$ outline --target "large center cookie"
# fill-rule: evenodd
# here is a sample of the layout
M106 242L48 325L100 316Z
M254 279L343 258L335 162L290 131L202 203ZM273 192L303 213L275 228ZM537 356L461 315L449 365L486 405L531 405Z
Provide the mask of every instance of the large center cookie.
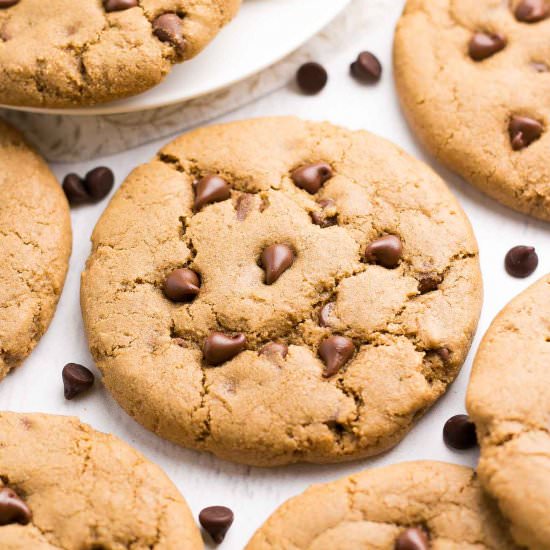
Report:
M253 120L198 130L181 137L163 149L157 159L136 169L122 186L94 230L92 253L82 280L82 305L90 346L108 388L125 409L148 428L183 445L213 452L222 457L251 464L272 465L301 461L325 462L346 460L379 453L397 443L454 378L467 353L481 304L481 284L476 243L466 217L444 183L428 168L384 140L364 132L352 132L327 124L305 122L291 118Z
M73 0L0 0L0 104L46 107L66 107L96 104L140 93L158 84L166 75L174 63L185 61L197 55L235 14L240 4L240 0L79 0L77 9Z
M484 192L511 208L550 221L550 132L550 2L546 0L409 0L396 30L394 56L396 81L404 110L414 130L434 155Z
M519 543L533 550L550 549L550 520L547 515L550 504L550 309L550 275L547 275L510 302L495 319L485 336L476 357L467 397L468 409L476 424L481 447L481 457L478 469L481 481L488 492L497 499L503 512L512 521L512 533Z

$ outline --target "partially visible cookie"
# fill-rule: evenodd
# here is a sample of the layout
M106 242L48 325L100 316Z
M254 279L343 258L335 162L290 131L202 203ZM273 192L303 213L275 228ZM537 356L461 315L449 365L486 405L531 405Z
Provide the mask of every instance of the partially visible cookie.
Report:
M0 121L0 380L29 354L47 328L54 313L65 279L71 247L71 229L68 203L59 184L43 160L28 147L19 133Z
M74 418L41 414L0 413L0 547L4 550L75 550L79 549L140 550L198 550L204 548L199 531L183 498L161 469L116 437L98 432Z
M352 549L377 550L425 550L429 548L444 550L510 550L517 549L509 536L506 524L495 505L481 490L474 471L469 468L445 463L424 461L405 463L365 471L332 483L314 486L280 506L255 534L245 550L348 550Z
M158 84L167 75L173 64L195 57L235 15L241 0L79 0L76 10L74 0L11 0L0 2L0 104L46 107L68 107L91 105L138 94Z
M475 359L467 397L468 411L476 424L481 450L481 457L478 469L481 481L488 492L496 498L502 511L512 523L512 532L517 541L533 550L544 550L550 547L550 432L550 276L547 275L511 301L498 315L485 335Z
M492 197L515 210L550 221L550 100L550 3L546 0L408 0L402 17L397 26L394 48L394 64L397 87L404 110L412 127L431 153L448 166Z

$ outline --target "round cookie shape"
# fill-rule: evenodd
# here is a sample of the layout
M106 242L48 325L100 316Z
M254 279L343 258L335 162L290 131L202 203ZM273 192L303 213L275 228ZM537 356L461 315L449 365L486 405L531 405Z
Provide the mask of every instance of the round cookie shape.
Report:
M201 550L203 546L199 531L183 498L162 470L118 438L99 432L71 417L36 414L6 413L0 415L0 547L7 550L31 549L48 550L91 548L108 548L114 550L153 548L160 550L173 550L178 549ZM25 510L26 515L8 517L6 506L2 506L2 491L12 493L12 506Z
M314 486L280 506L255 534L245 550L280 550L291 548L298 550L346 550L352 548L384 550L427 550L431 548L445 550L519 550L510 539L506 524L495 505L483 492L473 470L469 468L440 462L418 461L371 469L335 482Z
M325 123L311 123L289 117L245 121L201 129L185 135L165 147L153 161L135 169L115 196L94 230L92 251L82 278L81 301L90 347L108 389L131 416L160 435L187 447L210 451L224 458L249 464L269 466L298 462L339 462L379 453L395 445L454 379L466 355L477 322L481 300L481 283L476 242L464 213L443 182L431 170L386 141L365 132L353 132ZM175 269L190 269L201 280L198 292L185 302L170 300L162 289ZM217 192L205 196L201 182L214 175L225 182L223 201ZM370 245L389 234L400 239L400 247L391 239L372 252ZM334 222L318 225L313 214L322 212ZM200 208L194 208L197 192L201 195Z
M548 430L550 419L550 390L547 382L550 362L550 275L546 275L510 302L497 316L485 335L476 356L467 394L467 408L476 425L481 451L478 473L483 486L497 501L503 513L511 522L513 535L518 542L532 550L542 550L550 547L550 522L546 513L550 504L550 436Z
M396 83L403 109L412 128L428 150L451 169L485 193L508 207L544 220L550 220L550 164L547 159L550 148L550 8L547 0L465 0L458 2L450 0L408 0L396 30L394 46L394 63Z
M30 149L18 132L0 121L0 381L29 354L46 330L53 316L65 279L71 247L71 232L69 208L61 187L43 160Z
M73 0L23 0L8 6L0 6L0 104L37 107L68 107L87 106L127 97L146 91L161 82L174 64L190 59L197 55L233 17L239 9L240 0L116 0L80 0L76 11Z

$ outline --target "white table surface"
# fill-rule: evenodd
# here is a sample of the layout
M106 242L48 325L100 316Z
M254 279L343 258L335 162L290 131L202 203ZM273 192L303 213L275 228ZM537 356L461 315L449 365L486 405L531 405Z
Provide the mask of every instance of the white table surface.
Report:
M378 458L340 465L328 466L300 465L274 469L257 469L224 462L209 455L186 450L166 442L139 426L122 411L100 384L88 395L70 402L64 400L60 371L66 362L79 362L93 367L83 330L79 302L79 277L88 254L90 234L107 201L72 211L74 245L67 282L56 315L48 332L25 364L0 384L0 408L21 411L38 411L78 416L99 430L113 433L130 443L163 468L183 493L195 515L205 506L221 504L231 507L235 513L235 522L221 548L228 550L242 549L253 533L276 507L288 498L299 493L312 483L329 481L365 468L408 460L433 459L475 465L475 451L456 452L446 448L442 440L442 427L447 417L464 411L464 397L473 354L483 333L494 316L511 298L550 270L550 224L535 221L504 208L434 163L415 141L400 113L391 75L391 47L393 30L404 0L363 0L366 10L373 9L372 22L352 41L353 45L327 65L330 75L329 85L318 97L300 96L292 85L223 118L229 120L260 116L292 114L311 119L325 119L352 128L364 128L391 139L412 154L430 163L449 183L472 221L480 246L485 289L485 301L478 332L469 358L457 380L446 394L395 449ZM110 166L116 172L117 186L135 166L150 159L163 143L157 142L97 162L52 166L60 180L69 171L83 172L100 163ZM503 260L508 248L518 244L535 245L540 255L539 268L533 276L523 280L510 278L504 271ZM383 80L376 86L361 86L348 76L349 64L361 49L369 49L378 55L384 67Z

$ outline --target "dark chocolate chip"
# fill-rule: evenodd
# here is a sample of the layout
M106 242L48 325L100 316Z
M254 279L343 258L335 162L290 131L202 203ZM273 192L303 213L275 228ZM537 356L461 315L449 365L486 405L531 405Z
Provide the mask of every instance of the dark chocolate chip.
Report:
M194 207L195 211L201 210L205 205L226 200L230 198L231 194L231 188L228 182L220 176L214 175L207 175L199 180L195 185L195 196Z
M518 21L529 23L535 23L544 20L550 14L550 8L546 0L522 0L517 6L515 10L515 16Z
M64 387L64 395L67 400L71 400L76 396L86 391L92 387L94 383L94 374L88 369L80 364L68 363L63 369L62 376Z
M365 253L365 260L370 263L377 263L389 269L397 267L402 256L403 248L400 238L394 235L387 235L374 241L367 246Z
M396 540L394 545L395 550L428 550L430 546L428 536L423 529L415 527L411 527L402 532Z
M348 338L336 335L329 337L322 341L319 347L319 355L325 364L325 368L322 375L326 378L330 377L337 373L351 358L355 350L355 348L352 340Z
M62 186L64 192L69 202L69 204L75 206L84 204L90 202L91 199L84 185L84 181L76 173L69 173L64 178Z
M220 544L224 539L234 520L234 515L231 509L223 506L211 506L203 509L199 515L199 522L205 530L211 537L215 543Z
M511 117L509 124L509 132L512 148L517 151L529 146L530 145L541 137L543 130L543 125L538 120L524 116L515 115Z
M508 274L517 278L524 278L530 276L536 269L538 265L538 256L534 247L519 245L521 246L516 246L509 250L505 257L505 268Z
M318 192L322 185L334 175L332 169L326 162L319 162L302 166L296 169L292 172L291 177L295 185L300 188L305 190L311 194Z
M163 287L164 293L166 297L175 302L189 302L200 292L200 280L198 274L187 268L181 268L173 271L166 277Z
M217 366L228 361L233 358L245 349L246 343L246 336L243 334L230 335L219 332L212 332L207 338L203 347L203 353L205 361L212 366Z
M357 60L350 65L350 73L358 80L367 83L374 83L380 80L382 72L382 67L380 62L377 57L370 52L364 51L358 55Z
M420 275L418 285L418 289L421 294L437 290L438 286L443 280L442 276L436 273L425 273Z
M121 11L132 8L138 6L138 0L103 0L104 8L106 12L112 12Z
M335 307L335 302L330 302L325 304L320 311L319 316L319 323L321 327L326 327L330 326L330 317Z
M504 49L507 42L505 37L501 34L478 32L472 36L469 45L469 54L472 59L476 61L481 61Z
M0 526L17 523L24 525L28 524L32 517L31 511L25 502L19 497L15 491L8 487L0 488Z
M319 206L323 209L321 211L317 211L311 212L311 216L313 223L321 227L322 228L326 228L337 224L337 215L328 216L325 211L326 209L334 207L335 203L332 199L324 199L318 202Z
M261 348L258 355L264 355L268 356L279 355L283 358L287 357L288 351L288 347L286 344L275 342L270 342Z
M3 9L8 8L17 4L21 0L0 0L0 9Z
M302 92L311 95L319 93L325 86L328 80L328 74L324 67L318 63L314 62L309 62L302 65L298 70L296 74L296 81Z
M283 273L293 264L295 257L293 250L288 245L282 244L274 244L264 249L261 255L260 263L265 272L265 284L270 285L276 282Z
M170 43L175 49L178 55L182 56L185 50L186 44L185 40L182 34L182 22L179 16L174 13L167 13L157 17L153 22L153 33L160 41Z
M468 415L460 414L452 417L445 423L443 431L443 437L446 444L453 449L463 450L472 448L477 445L477 437L474 423L471 421Z
M112 189L114 184L114 174L109 168L101 166L93 169L87 173L84 179L84 185L92 202L100 201L108 195Z

